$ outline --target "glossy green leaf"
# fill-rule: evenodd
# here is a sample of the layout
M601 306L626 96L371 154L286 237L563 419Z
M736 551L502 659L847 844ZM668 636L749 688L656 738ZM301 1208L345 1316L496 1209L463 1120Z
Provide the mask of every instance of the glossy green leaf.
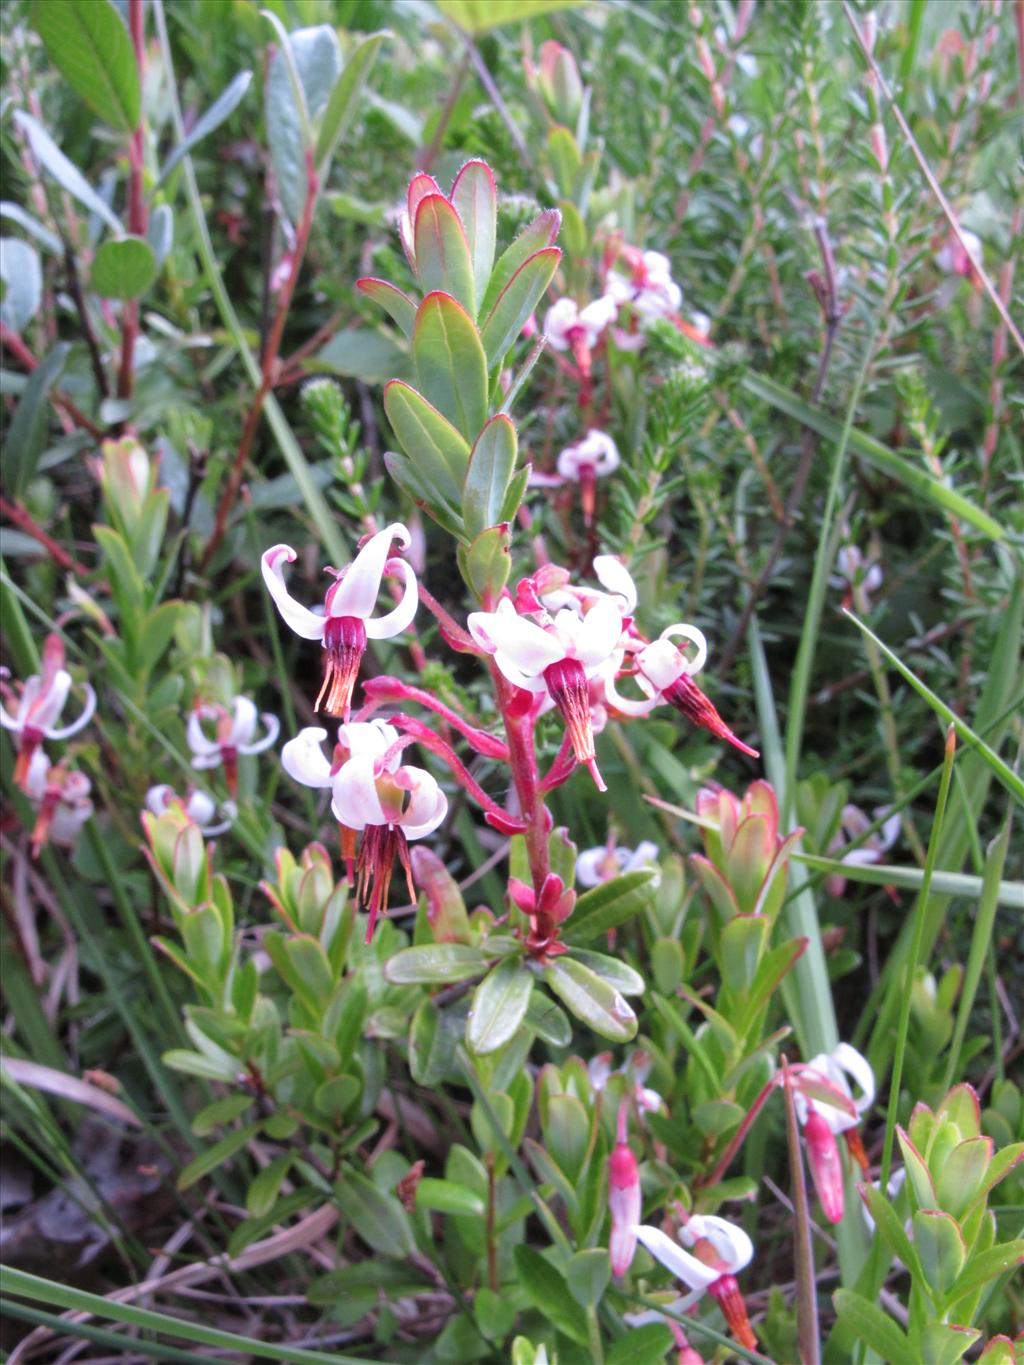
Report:
M475 440L487 419L488 399L487 362L477 329L468 312L448 293L434 292L427 295L417 310L412 346L418 387L424 396L458 430L469 444Z
M531 256L553 245L558 235L562 217L556 209L549 209L538 215L514 240L498 259L493 268L479 311L481 317L487 316L515 273Z
M385 411L405 454L426 488L457 510L461 503L461 491L471 447L445 416L415 389L400 381L394 381L385 386L384 397Z
M519 1282L531 1301L557 1329L581 1346L586 1346L588 1339L585 1313L570 1292L564 1276L551 1262L531 1247L523 1245L515 1248L514 1256Z
M542 1118L543 1134L548 1153L573 1187L578 1185L590 1146L591 1120L581 1101L575 1095L553 1094L548 1099Z
M872 466L953 517L974 527L993 540L1005 539L1005 530L993 517L926 471L923 467L900 456L870 436L857 430L851 430L848 439L849 449ZM843 423L804 401L783 386L763 375L748 370L741 380L744 387L777 409L786 413L831 442L839 442L843 433Z
M147 291L155 279L158 272L157 261L152 247L146 239L136 236L126 236L121 238L109 239L99 247L93 261L90 278L91 289L103 297L124 300L137 298Z
M573 947L569 955L574 960L581 963L614 986L624 995L631 996L642 995L647 987L642 976L621 958L598 952Z
M385 468L396 485L402 489L419 508L429 515L450 534L457 539L463 538L463 530L460 513L438 493L437 489L408 457L397 452L389 451L384 454Z
M582 171L582 159L575 140L571 133L565 127L555 127L549 132L547 145L548 159L554 173L558 194L571 201L575 198Z
M485 1055L497 1050L514 1037L519 1030L528 1007L534 983L534 975L519 958L507 957L497 964L479 984L474 992L466 1027L466 1041L470 1050L478 1055Z
M913 1241L925 1279L937 1303L943 1302L958 1279L966 1259L966 1249L959 1226L949 1214L934 1209L917 1211L913 1217Z
M670 1327L664 1322L645 1324L636 1328L632 1328L610 1346L605 1355L605 1365L663 1365L673 1342Z
M395 985L416 984L446 984L471 978L485 971L487 959L479 949L470 945L449 943L416 946L401 950L388 959L384 973L387 980Z
M916 1339L922 1365L957 1365L965 1353L981 1337L981 1332L975 1328L933 1321L924 1325Z
M370 327L354 327L339 330L321 348L309 364L310 369L318 370L325 369L348 378L358 379L367 384L376 385L407 376L411 370L407 352L396 344L391 335Z
M265 115L268 141L280 199L291 221L296 224L301 220L306 204L308 181L306 154L307 147L306 120L314 127L326 109L341 72L341 57L337 34L332 26L324 24L297 30L287 36L287 43L302 92L302 101L297 99L284 47L280 45L270 62L265 91Z
M934 1185L931 1174L926 1163L915 1145L901 1126L897 1125L896 1132L903 1156L910 1189L917 1207L934 1208L937 1202Z
M474 1217L483 1217L486 1209L485 1201L480 1195L464 1186L448 1180L424 1177L419 1182L416 1188L416 1208L454 1215L462 1215Z
M317 1087L314 1097L314 1107L317 1113L329 1121L333 1122L347 1115L351 1118L349 1111L362 1092L362 1085L358 1077L348 1074L342 1074L330 1078Z
M252 82L253 72L244 69L236 75L217 99L196 121L186 136L175 146L161 169L157 184L161 183L196 145L229 118L245 97Z
M566 1268L566 1280L571 1293L578 1303L585 1308L595 1308L600 1301L611 1279L611 1267L608 1251L603 1248L590 1248L579 1251L571 1257Z
M497 196L493 174L485 162L471 159L462 167L454 181L451 196L452 205L462 223L468 243L473 267L475 299L481 299L486 289L494 262L496 240Z
M383 1192L367 1177L352 1169L346 1169L334 1186L334 1201L340 1212L360 1238L379 1255L396 1258L408 1258L415 1251L415 1242L408 1216L396 1196Z
M840 1324L873 1350L889 1365L921 1365L905 1333L883 1309L852 1290L840 1289L834 1294L833 1298Z
M911 1273L918 1273L920 1269L916 1251L900 1217L895 1210L891 1199L882 1193L875 1185L865 1182L858 1187L879 1234L887 1244L892 1255L898 1257Z
M561 258L561 250L556 247L549 247L535 253L522 264L497 298L481 328L481 335L489 366L501 361L548 288Z
M409 296L389 282L373 277L366 277L356 281L358 290L383 308L402 331L405 336L411 340L416 316L416 305Z
M246 1200L246 1210L251 1217L261 1217L271 1210L277 1201L281 1185L289 1170L293 1160L293 1153L286 1153L273 1159L250 1183Z
M956 1218L961 1218L983 1188L994 1151L994 1143L990 1137L977 1136L968 1139L956 1146L937 1172L936 1181L937 1200L939 1207Z
M651 902L658 883L658 872L653 869L641 869L612 879L584 893L577 901L572 914L566 923L563 936L569 944L585 943L641 913Z
M526 1016L526 1023L545 1041L556 1047L567 1047L572 1039L572 1028L569 1020L564 1011L549 998L543 991L535 990L531 996Z
M131 37L114 4L107 0L35 0L31 12L32 23L41 37L49 56L66 81L100 118L122 133L132 132L139 123L141 108L141 90L138 69Z
M227 1162L243 1148L261 1131L261 1123L252 1123L229 1133L222 1139L186 1165L178 1177L177 1188L181 1191L186 1190L217 1168Z
M410 1029L409 1050L409 1063L411 1076L417 1084L433 1088L440 1084L454 1061L457 1038L454 1029L448 1027L445 1017L432 999L426 998L418 1007L413 1017Z
M59 148L43 127L33 118L22 110L15 110L13 118L26 134L33 154L43 167L59 184L91 213L95 214L118 234L123 234L124 229L118 217Z
M582 964L567 957L560 957L552 960L543 968L544 981L570 1012L601 1036L615 1042L628 1042L637 1034L637 1022L635 1014L619 991Z
M415 268L418 280L425 294L436 292L452 296L472 319L476 313L476 301L473 258L466 232L454 207L442 194L429 194L421 199L416 209L413 233Z
M34 475L38 459L45 447L49 415L49 394L63 370L70 348L68 342L58 342L29 376L20 397L4 442L3 457L5 481L13 496L20 496Z
M480 533L469 547L460 546L458 551L459 561L466 581L481 602L496 601L511 572L510 529L507 522Z
M385 31L366 36L352 51L335 83L322 116L314 156L316 170L321 179L326 178L333 155L340 141L348 131L359 109L366 82L383 44L390 34Z
M737 915L724 926L720 934L718 955L722 971L723 980L730 989L736 992L745 991L754 981L767 938L769 926L767 919L759 915Z
M37 313L42 297L42 276L39 255L31 245L19 238L0 238L0 278L3 284L3 295L0 304L0 321L14 332L20 333Z
M502 512L509 484L515 468L518 451L517 432L508 415L498 414L485 424L471 450L463 489L462 510L467 535L474 538L503 519Z
M236 1093L222 1098L206 1106L196 1114L191 1126L193 1133L197 1136L207 1136L217 1128L240 1116L255 1103L255 1095L251 1093Z
M975 1252L970 1258L947 1298L951 1306L961 1299L969 1296L997 1277L1024 1264L1024 1239L1017 1239L993 1245L982 1252Z

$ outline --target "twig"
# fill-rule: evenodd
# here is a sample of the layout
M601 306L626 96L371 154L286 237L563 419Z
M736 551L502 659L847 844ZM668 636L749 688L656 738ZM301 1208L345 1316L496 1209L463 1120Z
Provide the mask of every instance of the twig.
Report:
M52 388L48 397L55 407L63 409L71 423L87 431L98 440L102 440L105 434L102 429L85 416L72 401L62 391ZM31 372L37 368L39 363L35 356L20 336L5 323L0 322L0 343L4 346ZM71 429L65 426L66 431Z
M129 181L128 226L130 234L145 236L147 215L143 187L145 144L144 116L140 110L139 123L132 133L129 145ZM117 391L119 398L131 397L133 382L134 348L139 329L139 304L137 299L129 299L122 304L122 346ZM144 80L145 50L143 0L129 0L129 26L140 83Z
M26 508L19 502L11 502L0 494L0 513L14 525L28 534L47 552L59 568L70 571L80 577L87 575L89 570L66 551L38 524Z
M470 37L466 34L465 39L467 54L497 112L504 123L526 169L531 169L530 155L525 141L477 48Z
M64 257L69 293L75 305L83 335L89 354L99 394L102 400L109 396L109 385L97 339L82 291L75 253L70 243L64 240Z
M438 154L470 64L470 53L466 50L456 69L449 92L442 107L437 126L429 144L423 151L417 162L418 170L428 173Z

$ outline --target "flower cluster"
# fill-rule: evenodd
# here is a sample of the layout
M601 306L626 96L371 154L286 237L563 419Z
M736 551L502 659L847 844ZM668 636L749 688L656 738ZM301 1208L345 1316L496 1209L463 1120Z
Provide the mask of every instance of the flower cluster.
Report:
M61 636L50 634L44 644L41 671L15 687L7 683L8 669L0 669L0 724L11 733L17 752L13 779L31 801L37 813L31 842L34 857L48 841L69 846L73 845L81 828L93 811L88 777L72 769L66 759L52 765L42 746L44 741L62 742L81 731L90 721L97 705L94 690L87 684L83 685L84 701L82 710L75 720L61 727L59 723L74 683L65 666L65 651Z

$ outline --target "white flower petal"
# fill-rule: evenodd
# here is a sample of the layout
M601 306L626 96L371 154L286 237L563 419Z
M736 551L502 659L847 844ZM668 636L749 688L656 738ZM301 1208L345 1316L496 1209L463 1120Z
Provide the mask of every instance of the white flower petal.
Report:
M387 570L404 578L404 589L402 599L390 612L379 618L368 617L365 621L366 636L370 639L385 639L394 637L407 629L416 614L419 599L417 578L412 566L405 560L393 559L388 561Z
M576 879L580 885L588 888L600 885L605 879L603 875L603 863L607 860L608 852L606 845L602 845L579 852L576 865Z
M191 766L198 770L207 770L215 768L220 765L222 759L218 748L214 753L197 755L192 760Z
M399 822L408 840L419 839L433 832L442 822L447 812L448 802L433 776L424 770L410 765L403 768L402 772L410 782L410 801Z
M893 847L899 839L901 830L901 817L898 812L891 815L887 815L889 807L880 807L875 809L874 814L876 819L887 816L881 829L876 836L879 842L881 851L887 851Z
M683 1280L691 1289L704 1290L720 1278L722 1272L705 1265L680 1247L677 1242L659 1229L649 1225L639 1224L635 1229L637 1237L649 1252L677 1278Z
M209 756L216 756L220 762L220 747L219 743L207 737L202 728L200 711L194 710L189 717L186 729L186 738L189 746L194 755Z
M33 801L41 801L46 793L51 765L49 760L42 748L37 748L31 757L23 788L26 795Z
M371 536L341 577L328 592L326 603L327 614L332 617L354 617L366 620L371 614L378 598L386 564L390 556L392 541L397 539L402 549L409 546L411 538L407 528L399 523L394 523Z
M266 729L266 734L258 740L242 745L238 745L239 752L252 755L260 753L271 747L277 740L280 730L280 720L272 713L262 713L261 719Z
M693 676L702 670L706 661L708 650L705 636L698 628L692 625L680 623L671 626L662 631L660 639L665 640L676 638L682 638L687 640L695 646L696 654L694 658L685 660L685 672Z
M660 697L657 691L646 700L631 699L622 696L616 688L614 678L609 677L605 682L604 687L605 696L609 705L624 715L636 717L645 717L658 705ZM644 679L638 677L637 682L643 687Z
M26 711L25 722L36 728L46 731L57 722L65 704L72 682L71 675L63 668L56 670L50 685L44 693L41 689L41 684L32 690L33 694ZM26 685L23 697L28 699L31 684L36 680L32 677Z
M859 1097L853 1097L858 1114L864 1113L874 1101L876 1092L874 1073L866 1058L848 1043L841 1042L832 1053L832 1061L853 1080L861 1093Z
M475 641L488 652L504 656L527 677L537 677L547 667L565 657L565 649L557 637L531 622L517 615L509 602L510 610L499 610L493 613L481 612L471 613L468 618L469 630Z
M618 557L608 555L595 556L593 563L594 572L598 580L608 592L623 599L623 610L630 615L636 610L637 600L637 592L635 584L627 568Z
M261 559L261 569L264 582L283 619L290 629L305 639L322 639L326 620L299 603L289 594L284 581L282 564L294 562L297 553L287 545L279 543L264 553Z
M579 323L579 311L575 302L568 298L560 298L548 309L545 315L543 329L548 341L548 345L559 352L570 349L566 334Z
M62 740L70 737L85 727L91 719L96 709L96 696L92 687L88 684L84 684L83 689L85 696L82 711L76 720L61 728L47 727L45 731L47 738L53 740Z
M215 803L211 797L202 791L197 790L192 792L185 804L185 810L190 819L205 832L207 827L214 818L216 811Z
M251 741L256 729L258 714L256 706L251 699L238 694L234 699L232 707L232 722L229 743L242 752Z
M284 745L281 754L281 763L288 775L304 785L315 788L332 786L331 763L324 753L323 746L328 737L328 731L318 727L306 727Z
M375 757L370 754L362 754L349 759L335 775L332 784L332 810L337 820L349 828L360 830L369 825L385 825L389 823L377 794L375 782Z
M338 730L338 741L353 757L367 755L377 758L398 742L399 735L395 727L380 719L374 719L367 722L349 722L340 726Z
M752 1241L743 1229L727 1220L714 1215L692 1215L680 1234L687 1240L702 1238L708 1241L723 1264L727 1273L734 1274L743 1269L753 1259L754 1249Z
M600 598L588 611L578 632L575 644L575 655L587 670L595 668L606 661L615 651L622 633L622 619L618 606L609 598Z

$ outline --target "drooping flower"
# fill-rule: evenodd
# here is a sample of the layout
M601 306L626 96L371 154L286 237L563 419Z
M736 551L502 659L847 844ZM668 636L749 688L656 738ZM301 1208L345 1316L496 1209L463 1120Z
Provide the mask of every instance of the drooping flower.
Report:
M349 717L355 682L368 639L390 639L409 627L418 607L418 587L415 572L407 561L390 555L392 542L397 540L401 548L407 549L412 541L408 528L396 522L368 538L351 564L341 570L327 569L334 579L326 594L321 615L292 599L285 584L282 565L295 561L296 553L289 545L277 544L263 554L261 564L264 581L286 624L304 639L320 639L326 654L323 683L315 704L318 710L322 702L329 715ZM403 596L397 605L381 617L372 617L384 576L395 575L403 580Z
M951 231L936 252L934 258L936 266L945 273L970 279L976 277L976 266L983 262L983 245L977 234L968 229L961 228L959 238Z
M593 888L620 875L652 865L657 861L659 850L655 843L646 840L641 842L635 851L626 847L607 844L590 848L579 853L576 868L576 877L581 886Z
M703 633L694 626L681 623L667 627L656 641L642 646L635 656L637 683L646 694L644 701L624 698L617 690L613 678L606 685L606 695L610 705L626 715L641 716L648 714L659 702L667 702L694 724L707 729L718 738L723 739L750 756L757 758L759 753L739 739L726 724L711 701L693 680L693 675L702 669L707 656L707 645ZM696 654L690 659L672 643L673 638L685 639L695 646Z
M859 846L841 854L841 862L851 865L875 865L884 861L884 855L897 843L902 825L899 813L889 814L889 807L875 807L872 821L857 805L849 804L843 807L840 819L840 831L828 846L830 854L839 853L848 843L860 838L873 822L885 817L881 828L866 838ZM825 885L830 895L842 897L847 881L840 873L833 873L826 878Z
M641 1119L647 1112L658 1112L665 1106L661 1094L644 1084L652 1064L650 1055L645 1051L639 1049L633 1051L623 1064L616 1068L612 1067L613 1055L609 1050L598 1054L587 1064L588 1080L595 1093L601 1093L613 1075L623 1075L627 1081L627 1094L632 1093L632 1100Z
M544 331L549 347L560 352L571 351L582 374L589 375L591 366L591 354L600 336L616 317L618 305L615 299L605 296L588 304L581 309L574 300L566 297L560 298L547 310L544 320Z
M753 1244L743 1229L725 1219L712 1215L691 1215L678 1231L678 1243L661 1230L650 1225L639 1225L636 1230L638 1239L655 1258L693 1291L670 1306L674 1312L685 1312L707 1292L716 1300L735 1339L752 1351L757 1345L735 1277L753 1258ZM630 1318L631 1325L640 1325L640 1315Z
M632 1262L637 1244L637 1230L642 1212L642 1194L639 1170L635 1156L628 1142L628 1105L624 1101L619 1110L617 1121L617 1141L608 1161L608 1203L611 1220L609 1249L612 1271L617 1276L625 1274Z
M25 790L33 757L44 739L58 741L66 739L80 731L91 720L96 704L95 693L89 684L83 684L84 700L83 710L75 721L63 727L57 725L67 700L72 684L71 674L64 668L65 655L63 642L57 634L49 634L44 645L41 672L28 678L18 691L2 683L3 703L0 707L0 725L13 733L18 751L14 772L14 782ZM0 680L9 677L9 670L0 667Z
M870 595L881 587L884 576L879 565L865 557L856 545L845 545L838 551L836 563L837 572L828 578L828 585L843 592L843 606L850 608L854 603L855 589L861 595L865 611L871 608Z
M228 831L237 815L237 808L233 802L227 800L221 808L222 819L217 821L217 805L210 796L194 788L185 799L181 798L169 784L161 784L149 787L145 799L145 807L156 816L162 815L175 803L181 806L187 815L199 828L204 837L214 837Z
M644 321L652 321L677 315L682 302L682 292L671 276L670 262L663 253L651 250L641 252L635 247L625 246L617 264L625 265L626 273L614 268L608 275L608 295L619 304L630 304Z
M332 790L332 813L342 827L343 851L349 864L349 879L353 880L353 835L362 834L354 864L354 877L357 899L369 912L366 941L371 941L378 913L386 907L396 857L405 873L410 900L415 900L407 842L426 837L441 825L449 808L447 798L432 775L419 767L400 763L404 742L394 727L381 720L341 724L332 762L322 751L328 732L316 727L306 727L282 750L282 764L291 776L306 785Z
M585 524L592 524L596 500L596 478L612 473L619 466L620 458L616 445L612 438L600 430L591 429L581 440L563 449L557 457L556 466L560 478L566 482L578 483Z
M36 819L31 837L31 854L35 858L47 843L73 848L84 823L92 816L94 805L90 798L91 784L85 774L67 767L63 761L52 766L42 749L36 749L31 756L23 789L37 811Z
M813 1176L827 1215L834 1223L841 1219L843 1211L843 1187L841 1166L837 1174L830 1165L831 1155L824 1129L831 1134L833 1147L837 1135L843 1135L851 1155L866 1173L868 1164L858 1126L863 1115L875 1101L876 1087L873 1071L867 1059L849 1044L842 1041L831 1053L818 1055L807 1062L807 1069L817 1073L851 1102L855 1113L841 1109L820 1097L813 1100L797 1091L794 1097L798 1117L807 1135ZM822 1184L815 1169L815 1153L811 1144L817 1145L817 1157L821 1162ZM838 1210L838 1217L832 1217L829 1209ZM823 1183L827 1189L827 1197L821 1195Z
M223 764L227 786L233 797L237 791L237 760L239 754L251 755L263 752L275 743L280 729L280 721L271 712L259 714L250 698L238 695L233 700L231 712L216 702L199 705L190 715L186 730L186 739L193 754L192 767L201 770L211 769ZM203 720L214 720L216 724L216 737L212 739L203 731ZM262 720L267 732L259 740L255 738L258 720Z
M494 657L497 667L509 681L533 694L550 696L563 718L576 760L589 769L600 791L606 789L596 764L589 683L592 678L610 676L622 658L619 643L622 632L622 616L612 599L602 596L582 615L567 607L538 625L518 614L510 598L503 598L495 612L472 612L468 618L469 630L477 644Z

